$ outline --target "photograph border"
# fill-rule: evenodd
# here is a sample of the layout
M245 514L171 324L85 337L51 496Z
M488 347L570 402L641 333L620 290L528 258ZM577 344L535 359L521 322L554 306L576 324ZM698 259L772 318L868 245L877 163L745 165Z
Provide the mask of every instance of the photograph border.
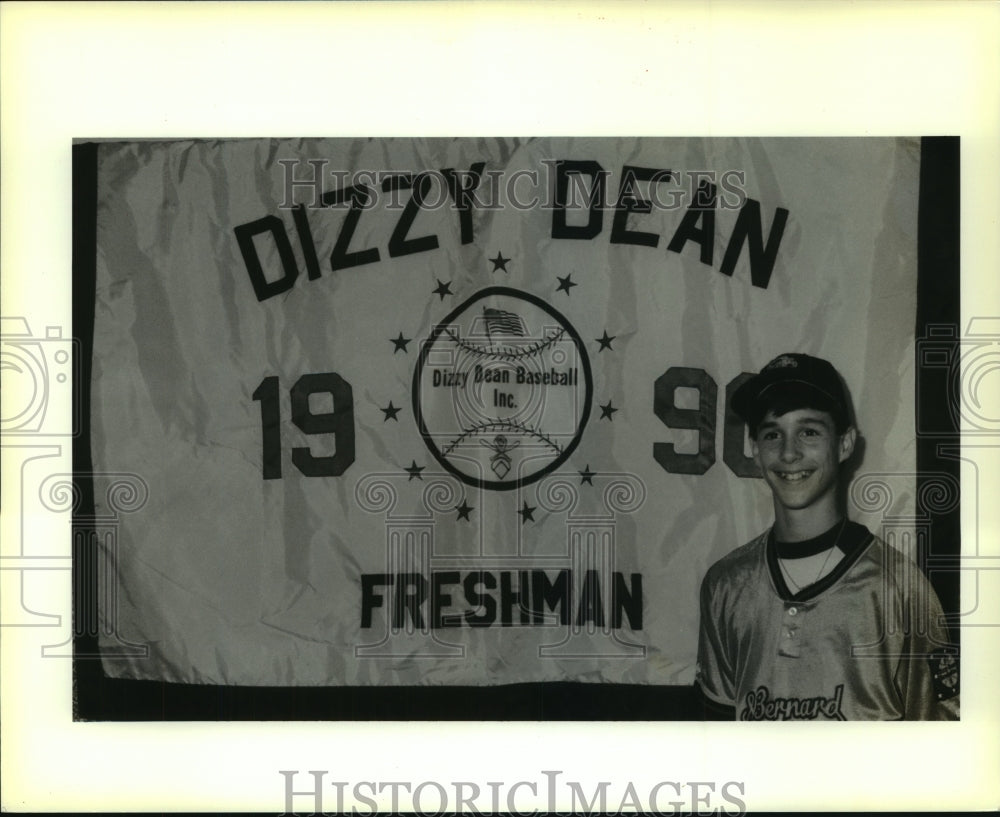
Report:
M73 523L74 622L74 717L79 720L114 721L448 721L695 721L711 718L693 686L642 684L599 684L569 681L490 685L356 686L239 686L107 678L100 664L97 640L99 557L94 519L93 467L90 449L90 403L97 253L97 143L74 145L73 180L73 323L81 358L74 370L81 378L74 391L82 401L81 434L74 439L74 475L80 502ZM917 497L945 474L958 483L958 460L941 455L941 445L959 441L953 370L921 367L930 341L938 354L957 361L960 332L960 141L958 137L924 137L921 141L917 244L917 290L914 419L931 432L917 433ZM918 560L928 576L952 625L952 648L959 650L959 609L960 504L956 502L931 516L926 533L934 551L918 552Z

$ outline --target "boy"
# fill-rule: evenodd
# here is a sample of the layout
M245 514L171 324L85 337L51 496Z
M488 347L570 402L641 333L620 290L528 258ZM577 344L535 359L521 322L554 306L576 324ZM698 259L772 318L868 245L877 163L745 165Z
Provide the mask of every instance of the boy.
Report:
M941 606L933 590L915 564L874 537L865 527L847 519L839 498L840 467L851 458L858 437L850 417L848 397L839 375L829 362L803 354L784 354L774 359L733 393L733 410L748 423L753 455L773 496L774 527L713 564L702 583L697 682L708 716L753 720L827 719L831 720L954 719L958 717L958 665L941 620Z

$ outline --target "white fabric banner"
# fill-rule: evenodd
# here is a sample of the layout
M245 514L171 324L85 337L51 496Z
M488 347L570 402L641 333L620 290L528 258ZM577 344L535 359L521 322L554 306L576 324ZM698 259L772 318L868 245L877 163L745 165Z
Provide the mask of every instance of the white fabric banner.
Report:
M101 610L105 669L114 677L243 685L494 684L558 680L688 685L693 681L700 581L711 563L765 528L771 519L770 495L753 470L742 424L725 406L735 381L785 351L828 358L846 378L866 445L859 474L893 475L892 500L849 509L877 534L882 515L913 516L917 189L920 148L917 139L464 139L318 139L105 143L98 150L96 301L90 432L98 512L111 520Z

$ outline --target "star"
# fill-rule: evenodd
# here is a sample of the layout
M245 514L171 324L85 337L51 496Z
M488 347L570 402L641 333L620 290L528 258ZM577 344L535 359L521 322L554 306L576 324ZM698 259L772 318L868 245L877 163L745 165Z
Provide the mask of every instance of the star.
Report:
M421 472L426 467L418 466L416 465L415 460L413 460L411 466L404 469L409 475L408 482L412 480L415 477L422 481Z
M517 512L518 514L522 515L522 524L527 521L531 521L534 522L533 513L536 508L529 506L525 500L523 504L523 509Z
M392 419L398 422L397 415L401 409L397 407L394 407L391 400L386 408L379 408L385 415L384 422L390 419Z
M457 521L464 519L468 521L470 520L469 514L474 508L467 505L466 501L464 498L461 505L454 508L458 513Z
M605 330L602 338L595 339L600 345L598 352L600 352L606 349L612 350L611 342L617 337L615 336L610 336L609 338L607 331Z
M400 331L398 338L389 340L394 344L394 355L397 351L401 350L407 353L407 345L412 339L405 339Z
M585 470L578 472L581 477L581 484L588 484L593 485L592 479L595 473L589 470L589 463L585 466Z
M565 291L568 296L571 288L578 285L571 281L571 274L564 277L557 277L557 280L560 282L557 291Z
M601 406L602 415L600 419L608 419L613 421L612 414L620 409L612 407L612 402L609 400L607 404Z
M504 258L499 251L497 257L494 259L488 259L493 265L493 272L501 270L508 274L506 263L512 259L508 258Z
M445 295L451 295L453 294L450 289L450 281L445 282L435 279L439 285L433 290L433 294L438 294L443 302Z

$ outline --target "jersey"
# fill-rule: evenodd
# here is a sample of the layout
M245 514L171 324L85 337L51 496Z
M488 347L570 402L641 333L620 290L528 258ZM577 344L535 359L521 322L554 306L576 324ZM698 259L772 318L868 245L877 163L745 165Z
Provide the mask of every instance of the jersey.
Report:
M719 560L709 570L702 584L697 683L703 695L714 705L733 709L738 720L917 720L958 719L958 651L949 645L939 600L916 564L854 522L845 531L845 555L827 576L793 594L781 575L772 534L768 531Z

